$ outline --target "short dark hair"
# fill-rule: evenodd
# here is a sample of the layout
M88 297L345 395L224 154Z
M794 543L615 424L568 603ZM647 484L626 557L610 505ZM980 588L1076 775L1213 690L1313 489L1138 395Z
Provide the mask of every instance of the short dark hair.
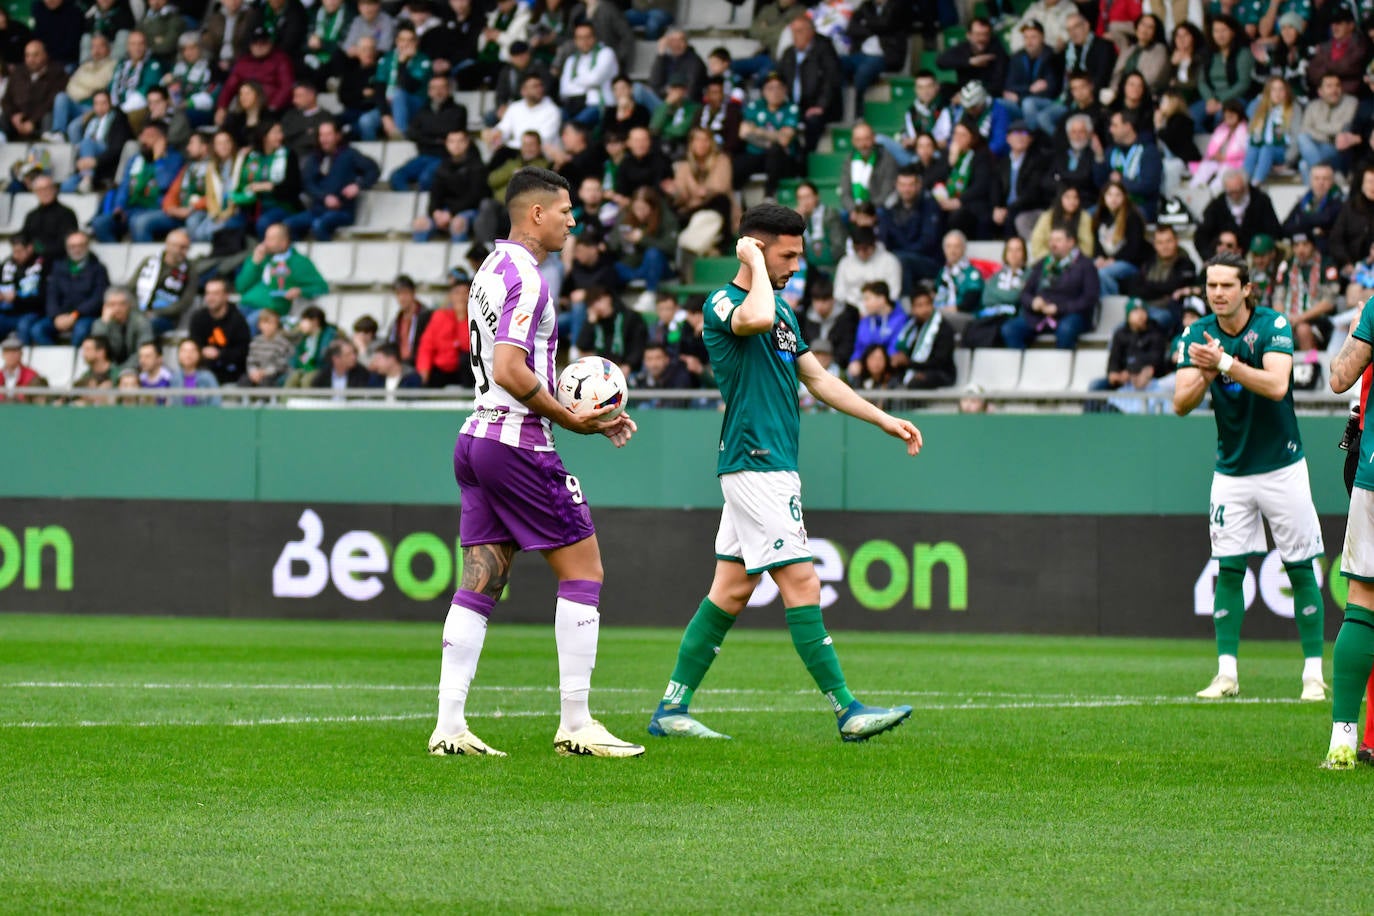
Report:
M226 292L228 292L230 285L229 281L226 277L220 276L216 276L208 279L204 282L206 287L213 283L217 283L225 288Z
M399 348L396 344L388 342L382 344L376 348L373 355L383 355L399 361L400 359L400 352Z
M99 349L103 352L104 357L108 360L111 356L111 347L109 339L103 335L93 334L86 337L86 341L91 342Z
M1090 82L1094 80L1093 76L1088 71L1080 69L1075 69L1067 75L1067 80L1071 82L1077 80L1086 80Z
M362 333L376 335L379 330L379 325L375 318L368 314L364 314L357 319L353 324L351 330L355 333Z
M1204 263L1203 276L1205 282L1207 269L1213 266L1236 269L1242 286L1250 282L1248 262L1239 252L1216 252Z
M764 202L751 207L744 215L741 221L739 232L740 236L803 236L806 228L805 220L794 210L776 203Z
M594 285L586 288L584 292L585 302L589 305L604 298L611 298L614 302L614 294L609 288L598 285Z
M856 248L862 246L875 246L877 241L876 234L872 227L864 226L856 226L851 231L850 235L852 244Z
M897 173L898 177L915 177L918 181L923 179L923 170L921 166L915 163L900 167Z
M416 289L416 283L412 277L404 273L400 273L394 279L392 285L392 289L403 288L413 291Z
M891 290L886 281L880 280L865 283L861 287L861 292L866 292L875 294L880 296L886 300L891 301Z
M714 48L708 53L708 58L717 58L722 59L728 62L732 61L732 57L731 53L727 47L722 45Z
M326 355L328 359L332 360L340 356L345 347L357 353L357 348L352 341L342 337L337 337L330 342L326 349Z
M645 347L643 352L646 354L652 350L658 350L670 355L668 348L664 343L658 342L649 342Z
M33 240L29 235L22 231L11 237L11 243L26 246L30 246L34 244Z
M556 194L561 190L571 195L571 188L566 178L556 172L538 166L524 166L514 173L507 188L505 203L508 208L521 196L528 193L537 193Z
M823 300L834 299L834 289L833 282L827 277L821 276L814 280L810 286L810 297L813 302L818 299Z
M304 308L298 318L303 319L308 318L315 321L323 327L328 323L324 312L318 305L311 305Z
M913 302L918 298L933 298L935 294L935 290L932 284L928 281L921 280L915 283L912 288L911 297Z
M167 90L163 87L159 85L154 85L147 90L144 94L145 98L150 97L156 94L165 99L170 99L170 96Z
M1157 223L1154 231L1156 235L1163 233L1171 234L1177 237L1177 231L1171 224L1165 223Z
M417 35L417 31L413 25L408 22L400 22L395 28L393 36L401 34L403 32L408 32L413 35Z

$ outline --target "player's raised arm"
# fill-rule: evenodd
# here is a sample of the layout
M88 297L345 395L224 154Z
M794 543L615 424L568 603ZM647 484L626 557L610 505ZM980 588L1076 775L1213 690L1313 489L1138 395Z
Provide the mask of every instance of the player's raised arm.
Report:
M1292 371L1292 355L1286 352L1270 351L1263 354L1261 367L1253 367L1234 358L1225 352L1218 341L1204 331L1204 343L1191 343L1188 348L1189 361L1196 368L1224 374L1247 390L1274 401L1281 401L1288 394ZM1178 396L1176 392L1175 400L1177 408Z
M1204 371L1194 367L1182 367L1177 370L1173 400L1173 407L1177 416L1185 416L1201 404L1216 373Z
M904 419L894 417L878 408L875 404L861 397L846 383L825 371L814 355L809 351L797 357L797 372L800 379L814 397L833 408L861 420L871 423L890 435L905 442L910 456L918 454L923 444L921 433L915 425Z
M774 294L763 252L764 242L745 235L738 240L735 252L742 265L736 277L736 284L748 292L743 302L731 314L730 329L738 336L751 336L771 331L776 321L776 308Z

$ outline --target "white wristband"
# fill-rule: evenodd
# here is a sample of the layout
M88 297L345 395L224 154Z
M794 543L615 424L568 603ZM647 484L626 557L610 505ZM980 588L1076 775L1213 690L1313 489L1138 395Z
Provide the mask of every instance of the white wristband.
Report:
M1232 355L1228 354L1223 354L1219 361L1218 366L1219 371L1224 374L1229 373L1234 363L1234 359Z

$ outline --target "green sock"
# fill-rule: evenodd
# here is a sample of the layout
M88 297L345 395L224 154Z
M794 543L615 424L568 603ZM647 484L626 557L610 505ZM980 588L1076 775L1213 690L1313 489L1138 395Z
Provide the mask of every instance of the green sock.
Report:
M1296 624L1304 658L1321 658L1324 650L1324 602L1314 574L1312 561L1299 564L1285 564L1292 588Z
M1374 660L1374 611L1354 604L1348 604L1335 644L1333 656L1333 722L1358 723L1361 702Z
M697 611L685 629L680 645L676 664L662 702L665 706L687 708L692 697L718 653L727 633L737 618L727 613L706 598L701 603Z
M833 643L824 626L819 606L812 605L786 609L786 619L795 649L819 688L831 702L836 712L841 712L854 701L854 696L848 689Z
M1245 557L1229 557L1220 559L1214 597L1214 612L1213 617L1218 655L1237 656L1241 630L1245 609L1243 585L1246 568Z

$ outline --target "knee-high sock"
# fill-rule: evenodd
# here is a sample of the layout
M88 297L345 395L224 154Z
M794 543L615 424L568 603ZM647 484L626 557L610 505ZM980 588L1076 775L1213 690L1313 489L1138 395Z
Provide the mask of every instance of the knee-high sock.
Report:
M555 620L555 632L559 662L561 706L561 726L568 731L576 731L591 721L588 702L591 675L595 665L599 633L599 596L602 583L590 580L566 580L559 583Z
M1313 560L1305 563L1285 564L1292 588L1296 624L1304 658L1322 658L1324 646L1324 602L1313 569Z
M470 590L459 590L454 597L444 625L443 635L437 730L440 734L448 736L459 734L467 729L464 706L483 646L489 617L496 601L492 598Z
M1246 566L1244 557L1229 557L1220 560L1214 596L1214 612L1213 616L1218 656L1238 656L1239 638L1245 610L1243 587Z
M1344 620L1338 634L1333 655L1333 723L1357 723L1364 688L1374 667L1374 610L1348 603Z
M686 710L694 693L721 649L724 639L737 618L718 607L708 598L704 598L683 633L675 666L662 701L663 707L680 711Z
M848 688L831 638L825 629L819 606L811 605L786 609L786 619L795 649L819 688L830 700L836 712L841 712L855 700Z

